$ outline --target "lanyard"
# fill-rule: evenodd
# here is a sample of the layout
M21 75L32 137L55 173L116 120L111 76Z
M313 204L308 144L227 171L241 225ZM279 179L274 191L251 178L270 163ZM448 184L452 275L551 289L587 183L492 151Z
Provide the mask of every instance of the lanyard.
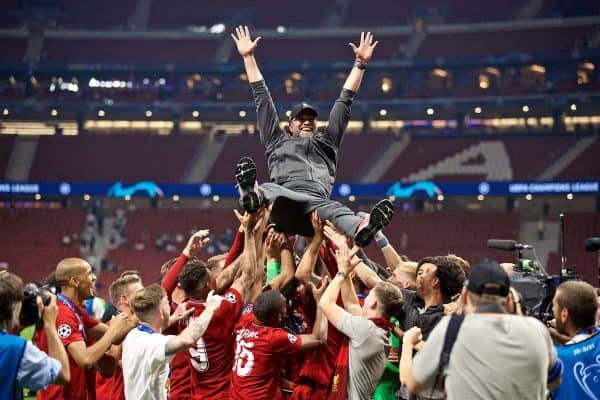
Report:
M141 331L146 333L151 334L155 333L155 331L147 325L139 324L137 327L137 329Z
M82 320L78 310L76 306L65 296L63 294L59 293L58 295L57 293L57 299L67 306L74 314L82 330L82 334L85 342L87 339L85 327Z

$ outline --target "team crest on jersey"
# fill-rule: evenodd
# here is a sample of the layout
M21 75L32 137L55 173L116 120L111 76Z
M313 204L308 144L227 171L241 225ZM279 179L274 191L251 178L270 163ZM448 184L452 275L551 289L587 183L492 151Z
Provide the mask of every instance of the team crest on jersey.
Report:
M253 304L249 303L245 304L242 310L242 315L246 315L251 313L252 311L253 313Z
M288 333L288 339L291 344L295 344L297 340L297 336Z
M225 300L233 304L235 304L237 302L236 298L234 294L229 292L230 293L226 293L224 297Z
M59 326L57 330L58 336L63 339L67 338L71 335L72 331L71 327L67 324L63 324Z

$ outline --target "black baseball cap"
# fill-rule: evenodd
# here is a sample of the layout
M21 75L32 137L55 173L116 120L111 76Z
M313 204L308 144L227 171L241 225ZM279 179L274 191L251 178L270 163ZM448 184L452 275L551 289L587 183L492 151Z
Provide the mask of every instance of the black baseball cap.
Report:
M484 260L475 264L470 270L467 281L467 290L476 294L484 294L501 296L505 297L508 296L510 288L510 280L507 273L505 271L497 262L490 260Z
M307 103L304 102L297 104L292 108L289 118L289 121L297 117L302 113L306 111L310 111L314 114L315 118L319 115L316 109L316 108Z

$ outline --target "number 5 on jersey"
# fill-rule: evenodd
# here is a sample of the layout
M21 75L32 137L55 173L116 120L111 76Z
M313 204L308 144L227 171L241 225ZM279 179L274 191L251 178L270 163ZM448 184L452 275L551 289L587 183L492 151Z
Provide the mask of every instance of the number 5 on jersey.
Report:
M247 376L251 373L254 363L254 354L250 351L254 346L254 342L247 342L242 339L238 339L236 345L236 349L233 370L235 370L238 376L243 377Z

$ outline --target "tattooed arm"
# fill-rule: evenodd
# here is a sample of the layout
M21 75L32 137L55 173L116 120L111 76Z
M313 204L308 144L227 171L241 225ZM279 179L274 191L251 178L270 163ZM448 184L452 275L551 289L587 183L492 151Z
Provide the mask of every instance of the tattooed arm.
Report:
M223 299L221 296L215 295L211 291L207 298L205 310L202 313L197 319L189 324L188 327L177 336L168 341L165 347L165 355L170 356L180 351L195 345L205 332L212 318L214 313L219 307Z

